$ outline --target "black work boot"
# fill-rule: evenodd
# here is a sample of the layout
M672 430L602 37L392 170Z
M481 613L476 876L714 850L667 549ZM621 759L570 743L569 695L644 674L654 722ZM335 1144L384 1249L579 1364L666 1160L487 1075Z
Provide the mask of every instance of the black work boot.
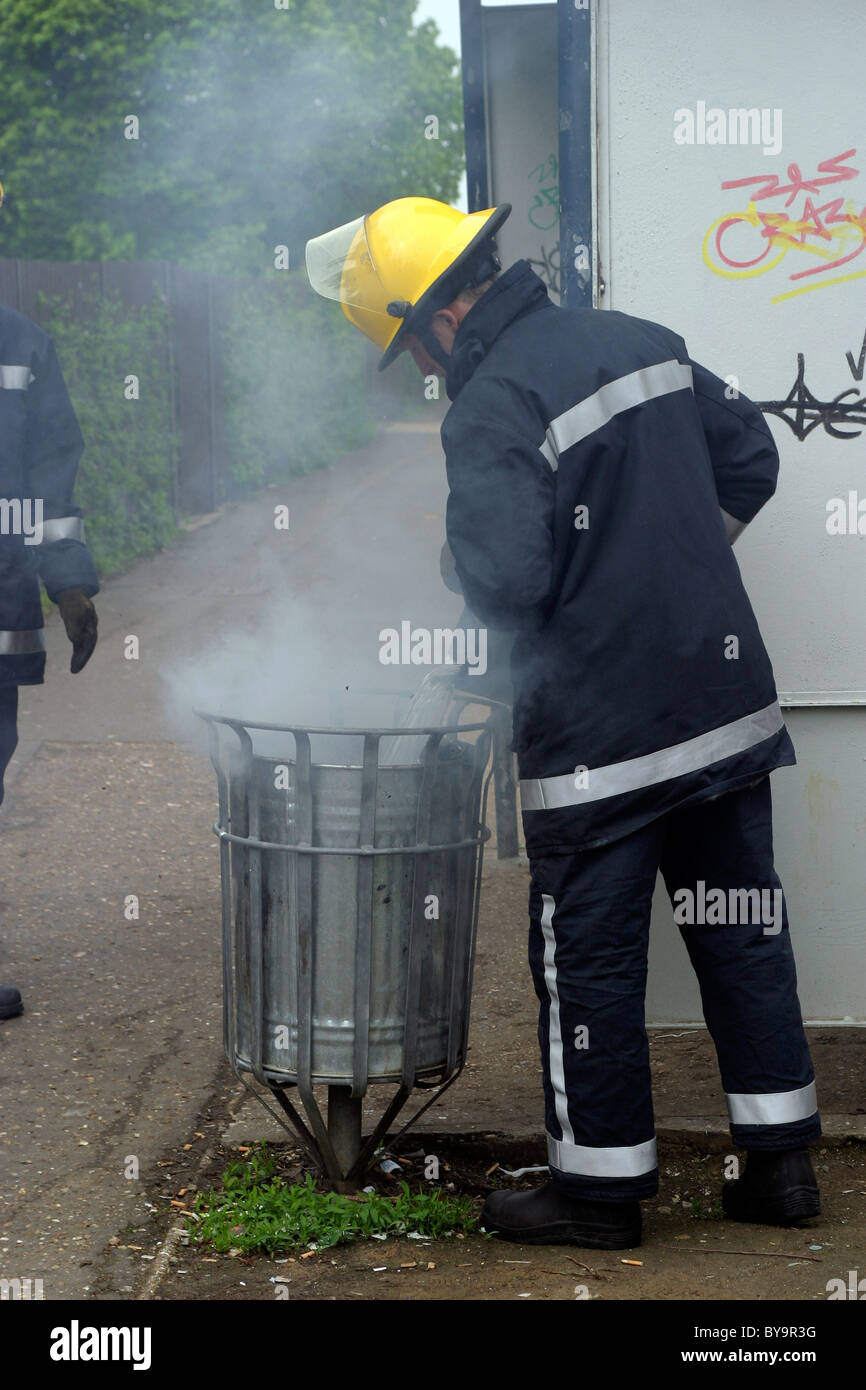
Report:
M0 1020L10 1018L20 1013L23 1007L20 992L13 986L0 985Z
M726 1215L732 1219L757 1224L788 1226L820 1214L821 1208L817 1182L807 1148L781 1151L749 1151L744 1175L740 1179L726 1183L722 1195L722 1204Z
M641 1209L638 1201L619 1203L586 1200L573 1197L550 1182L541 1188L527 1192L495 1191L486 1198L480 1219L482 1227L508 1241L526 1244L570 1244L593 1249L628 1249L639 1245L641 1240Z

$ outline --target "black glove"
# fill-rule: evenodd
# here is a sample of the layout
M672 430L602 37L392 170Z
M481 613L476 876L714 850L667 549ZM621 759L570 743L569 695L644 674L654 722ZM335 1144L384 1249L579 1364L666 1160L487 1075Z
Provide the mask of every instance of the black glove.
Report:
M69 670L73 673L81 671L91 657L97 642L97 615L91 600L80 589L69 589L59 594L56 599L69 639L74 644Z

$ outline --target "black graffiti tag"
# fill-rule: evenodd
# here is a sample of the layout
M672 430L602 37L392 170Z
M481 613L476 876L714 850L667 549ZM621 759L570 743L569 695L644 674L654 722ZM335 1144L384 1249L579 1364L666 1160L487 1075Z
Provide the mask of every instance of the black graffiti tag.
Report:
M530 259L529 264L533 267L549 289L555 294L560 295L560 246L558 240L549 250L545 247L541 246L541 259Z
M864 367L866 367L866 333L864 333L864 337L856 367L855 366L853 355L850 351L846 352L846 356L853 378L858 381L862 381L864 374Z
M839 424L866 426L866 396L859 396L856 388L848 388L829 401L818 400L805 383L804 353L797 353L797 375L793 386L784 400L755 402L764 413L776 415L790 427L798 440L802 441L815 429L821 425L830 436L841 439L852 439L862 435L862 429L838 429ZM854 378L861 381L866 358L866 336L857 369L850 353L846 353Z

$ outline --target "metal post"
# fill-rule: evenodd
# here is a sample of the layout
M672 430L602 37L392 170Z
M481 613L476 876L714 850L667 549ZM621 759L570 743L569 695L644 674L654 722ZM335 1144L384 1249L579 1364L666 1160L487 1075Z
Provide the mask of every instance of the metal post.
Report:
M558 0L558 74L561 298L563 305L570 307L592 307L595 250L592 233L592 143L591 0Z
M357 1160L362 1144L362 1099L352 1097L351 1086L329 1085L328 1091L327 1129L333 1148L343 1174L348 1174ZM339 1190L357 1190L358 1182L336 1182Z
M468 210L472 212L490 207L484 93L483 31L480 0L460 0L461 48Z

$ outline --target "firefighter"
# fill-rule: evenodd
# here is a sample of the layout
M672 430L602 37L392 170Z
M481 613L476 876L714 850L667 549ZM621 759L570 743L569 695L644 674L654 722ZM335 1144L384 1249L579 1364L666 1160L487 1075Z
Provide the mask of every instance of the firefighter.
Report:
M821 1135L813 1070L800 1012L786 908L773 861L770 771L796 762L768 658L731 546L775 490L779 459L758 408L690 357L683 339L666 327L619 312L557 307L525 259L501 272L492 245L509 205L467 215L430 199L403 198L307 244L307 269L314 289L341 302L345 315L382 350L380 369L408 349L422 372L443 374L450 406L441 429L448 478L447 541L460 589L483 622L512 633L513 724L530 879L529 959L538 1000L550 1181L532 1192L492 1193L484 1204L483 1225L508 1240L617 1249L640 1243L642 1200L657 1194L658 1172L644 1003L651 898L660 870L700 986L705 1019L716 1048L734 1146L748 1152L744 1173L724 1185L723 1208L731 1218L786 1226L820 1213L819 1194L807 1147Z
M3 798L3 776L17 744L18 687L44 682L45 653L39 581L59 608L66 632L73 646L70 669L78 673L88 662L97 641L97 617L91 600L99 588L94 561L86 545L80 509L71 501L83 440L51 339L31 321L5 306L0 306L0 617L0 803ZM0 984L0 1019L11 1018L22 1011L21 992L14 986Z

